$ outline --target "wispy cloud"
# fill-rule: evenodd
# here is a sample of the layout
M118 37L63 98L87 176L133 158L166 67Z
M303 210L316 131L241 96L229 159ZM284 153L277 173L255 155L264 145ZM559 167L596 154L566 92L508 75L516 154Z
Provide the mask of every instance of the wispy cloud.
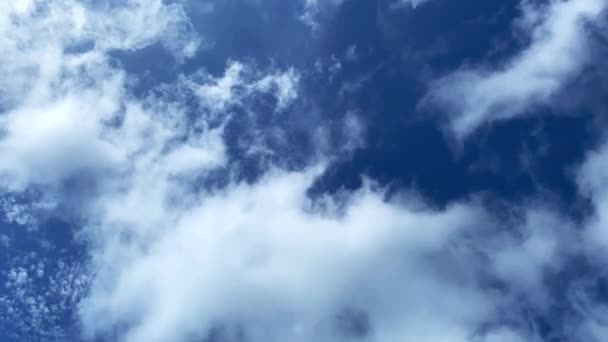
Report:
M426 100L430 105L438 105L448 114L452 131L459 137L467 136L480 126L495 121L525 115L539 105L546 105L562 88L565 84L579 73L590 62L589 39L587 27L600 19L607 5L601 0L573 0L569 1L552 1L542 4L525 1L521 5L522 17L520 28L529 34L530 43L524 50L498 67L478 66L465 67L438 80L432 85Z

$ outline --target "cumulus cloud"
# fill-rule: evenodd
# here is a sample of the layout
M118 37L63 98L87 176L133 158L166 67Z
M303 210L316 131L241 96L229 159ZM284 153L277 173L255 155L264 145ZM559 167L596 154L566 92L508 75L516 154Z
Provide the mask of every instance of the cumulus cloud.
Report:
M491 261L490 273L524 293L532 289L542 291L542 276L545 269L559 266L559 236L551 229L561 225L538 213L524 219L527 233L522 237L490 236L470 244L465 237L495 231L497 224L475 204L455 205L443 211L431 210L412 198L388 200L372 185L338 198L328 197L315 201L306 196L306 190L320 170L314 168L303 172L271 171L256 184L237 182L216 193L202 193L167 204L165 196L144 196L152 210L147 210L140 204L127 210L121 221L103 214L96 225L89 227L98 246L93 252L92 268L96 270L90 296L79 305L87 336L104 336L114 331L124 341L187 340L212 336L218 329L228 336L235 334L251 341L299 341L359 338L371 341L405 340L492 341L514 336L526 341L534 334L505 327L496 330L478 331L483 324L500 323L499 308L510 303L495 292L483 286L479 278L484 266L484 257ZM124 200L100 199L100 205L109 204L124 207ZM153 212L158 220L151 221L148 212Z
M495 68L483 66L463 68L436 81L426 99L430 104L437 104L448 113L451 121L450 127L456 135L462 137L467 135L485 123L524 115L537 105L547 104L560 90L564 85L581 71L589 62L589 40L587 29L588 25L599 20L606 7L605 0L571 0L569 1L552 1L542 4L525 1L521 5L522 17L520 28L529 33L531 42L522 52Z
M96 331L111 331L119 323L127 326L124 336L127 341L161 340L186 340L190 336L205 337L215 325L226 325L228 329L241 329L247 338L255 341L332 339L331 322L341 311L353 306L371 319L396 326L378 329L377 334L399 334L402 324L383 322L399 318L386 311L395 296L441 296L447 300L456 300L450 295L442 295L441 290L460 291L460 285L439 285L440 275L429 271L428 278L418 277L405 281L422 265L410 264L423 253L437 251L452 234L474 217L466 208L455 208L446 213L407 212L396 205L387 204L376 194L368 190L355 194L345 212L335 213L338 204L328 198L323 210L316 209L304 193L313 178L309 173L286 173L277 170L255 185L235 184L215 195L202 195L186 208L171 210L173 220L161 224L156 237L121 241L111 238L112 232L101 240L107 242L95 256L96 269L102 270L92 290L93 295L81 307L85 325ZM477 293L471 291L471 300L478 302L479 308L450 305L445 310L457 310L445 316L423 302L405 312L420 310L421 315L439 315L438 320L451 324L465 337L467 331L460 313L474 320L480 319L477 310L489 310ZM133 215L131 226L144 230L150 222L141 220L141 215ZM411 292L398 290L396 282L409 286ZM114 267L119 259L124 267ZM397 305L391 311L405 310Z

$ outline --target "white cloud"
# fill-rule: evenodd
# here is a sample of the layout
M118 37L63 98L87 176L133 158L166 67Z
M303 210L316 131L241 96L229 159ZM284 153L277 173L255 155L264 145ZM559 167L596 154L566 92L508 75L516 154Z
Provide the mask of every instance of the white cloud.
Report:
M547 307L552 299L547 293L546 274L559 272L562 267L565 258L579 247L580 243L576 227L566 219L561 217L557 213L547 210L531 208L525 213L524 221L513 230L506 229L500 232L495 233L490 237L486 237L482 245L485 252L491 262L491 267L499 279L511 284L513 293L517 296L525 296L528 301L533 302L539 307Z
M214 77L204 72L185 80L189 88L195 92L204 107L226 116L236 106L242 106L246 104L241 102L256 94L263 93L273 94L277 102L276 109L281 110L288 106L297 98L300 76L293 68L284 71L272 70L262 74L250 65L234 61L229 61L224 74L218 77Z
M187 19L177 5L163 5L161 1L146 2L128 1L124 7L90 8L76 1L49 2L48 1L18 2L14 7L5 3L0 20L0 48L4 52L0 59L0 102L7 109L0 119L0 152L4 156L0 162L0 176L3 186L13 190L22 190L30 184L56 184L79 172L112 168L127 157L105 137L109 122L115 119L126 98L124 72L111 67L106 53L113 49L136 49L162 39L166 33L181 25ZM178 36L172 36L172 46L191 44L192 37L187 31ZM70 49L83 44L93 45L88 51L71 53Z
M434 83L426 101L432 104L439 104L450 116L451 128L456 135L462 137L467 135L485 123L525 115L533 106L545 104L558 93L562 86L579 72L589 63L589 42L585 27L588 23L598 20L606 7L606 2L602 0L571 0L567 1L551 1L544 5L536 5L526 1L523 5L522 28L530 32L531 41L529 46L516 56L497 68L480 67L476 68L466 68L448 75Z
M298 84L300 80L300 75L292 68L284 72L277 72L267 75L255 83L254 88L259 91L268 92L274 92L277 100L277 110L283 109L291 104L298 96Z
M2 111L0 118L0 186L17 193L33 189L53 195L65 180L89 172L99 184L95 196L75 208L91 260L85 277L74 271L49 275L46 267L32 270L18 263L8 271L9 288L25 297L1 298L5 308L13 307L16 299L33 305L27 314L38 318L47 297L32 299L32 276L48 277L71 310L86 292L77 309L86 337L100 335L124 341L185 341L203 338L215 329L240 330L252 341L333 341L348 333L337 320L348 312L359 314L358 329L369 326L363 338L372 341L499 341L518 338L528 340L529 332L506 328L480 333L479 326L494 318L505 299L484 287L479 279L480 255L493 259L489 272L514 287L538 287L545 267L558 267L560 239L549 230L534 228L556 222L532 215L524 224L529 234L522 240L497 237L491 250L467 245L464 237L492 227L502 228L474 203L464 203L434 211L412 198L387 200L382 190L370 185L358 191L312 201L305 193L324 166L290 172L270 166L255 184L231 180L223 189L205 190L199 183L211 172L228 167L223 123L243 108L247 116L256 114L249 104L257 95L272 96L276 103L273 115L289 107L297 99L299 75L296 69L260 71L245 63L230 62L220 77L201 71L163 86L155 96L136 97L125 84L128 73L109 62L108 53L112 49L133 50L161 42L183 59L199 39L183 28L189 25L180 5L130 0L119 6L88 7L76 1L45 2L40 0L0 4L0 68ZM347 117L346 127L356 145L363 129L355 117ZM194 116L183 98L192 95L198 102Z
M187 201L189 205L163 209L171 220L153 223L140 212L132 212L127 235L139 237L122 240L114 238L115 233L105 221L92 228L101 234L94 237L105 244L94 252L94 269L99 271L89 298L80 306L85 326L93 336L122 326L125 341L185 340L189 337L204 337L217 323L240 329L253 341L286 341L333 340L337 333L331 323L341 311L353 307L367 315L373 330L367 338L374 341L398 340L411 341L422 339L453 341L465 341L495 308L491 293L479 288L474 277L445 274L436 267L450 267L448 259L441 258L439 266L431 258L440 256L458 233L485 222L483 213L473 206L455 206L441 213L417 208L405 203L386 203L376 191L364 189L349 196L345 207L328 198L320 210L304 195L316 172L288 173L276 170L254 185L237 183L214 195L205 193ZM144 237L134 229L154 231L154 235ZM162 197L147 197L148 201L163 201ZM102 199L105 204L117 201Z

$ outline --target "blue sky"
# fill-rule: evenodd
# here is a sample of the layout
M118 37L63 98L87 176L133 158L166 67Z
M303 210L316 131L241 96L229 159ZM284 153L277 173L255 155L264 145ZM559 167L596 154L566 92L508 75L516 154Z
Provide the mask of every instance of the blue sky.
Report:
M134 342L435 341L442 342L604 341L608 338L606 252L608 245L608 143L605 136L606 44L606 3L602 0L507 0L503 1L429 0L18 0L0 4L0 341L117 341Z

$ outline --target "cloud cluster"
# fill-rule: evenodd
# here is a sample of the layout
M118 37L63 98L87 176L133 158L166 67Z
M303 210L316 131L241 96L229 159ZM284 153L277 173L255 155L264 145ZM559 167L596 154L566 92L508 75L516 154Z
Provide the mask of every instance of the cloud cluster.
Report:
M26 339L35 340L42 339L52 341L70 339L69 332L76 330L77 324L70 315L87 292L89 280L86 272L78 262L67 262L63 260L47 260L43 255L32 253L23 257L10 260L3 275L3 293L0 297L0 325L2 329L1 338L11 340L21 340Z

